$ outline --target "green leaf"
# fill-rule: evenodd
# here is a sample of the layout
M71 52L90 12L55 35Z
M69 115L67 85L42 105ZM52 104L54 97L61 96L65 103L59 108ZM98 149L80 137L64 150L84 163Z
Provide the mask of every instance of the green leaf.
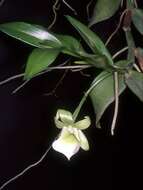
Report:
M135 55L134 54L135 44L132 33L130 30L125 30L126 39L128 48L128 54L127 59L133 63L135 62Z
M120 71L126 71L131 67L133 66L131 64L133 63L129 60L121 60L116 62L115 63L115 68L117 68L119 72Z
M127 5L126 4L127 8L127 9L131 9L134 8L135 4L134 0L126 0L127 2L126 1Z
M82 37L92 50L95 54L99 55L103 55L107 58L109 66L113 66L113 63L112 58L110 54L104 44L98 36L91 30L85 25L80 22L77 20L69 16L67 16L68 21L73 25Z
M134 52L138 62L138 64L142 72L143 72L143 48L138 47L140 48L135 48Z
M97 68L105 69L109 67L108 61L106 57L102 55L98 55L100 56L96 55L85 54L81 56L81 58L83 62L82 64L90 64L96 67Z
M79 41L75 38L71 36L67 35L55 34L55 35L59 40L62 44L62 49L61 51L65 54L67 54L73 56L78 57L82 54L85 53L85 52L82 46Z
M19 40L36 47L43 48L52 48L54 47L59 48L61 47L61 43L60 42L55 36L51 34L43 27L26 23L22 22L11 22L9 23L1 24L0 27L0 31L1 31ZM43 43L44 41L44 45Z
M97 23L105 20L108 19L113 16L118 9L120 5L121 1L122 0L98 0L95 6L93 13L93 15L90 22L90 26L91 26Z
M141 9L134 8L132 11L132 19L133 23L138 31L143 35L143 10Z
M94 110L96 114L96 121L97 127L101 127L100 126L99 122L103 114L108 106L115 100L114 93L114 82L113 73L108 72L104 71L103 71L96 77L92 84L93 86L96 82L96 85L91 92L90 95L94 109ZM119 79L118 77L119 83L119 94L120 94L125 90L124 75L120 74L119 75Z
M126 74L126 83L130 90L143 102L143 73L140 73L136 71L131 70L133 71L130 71L130 73Z
M59 53L59 50L55 49L41 49L37 48L35 49L34 49L32 53L30 55L28 59L25 71L25 75L24 79L29 79L31 78L42 71L46 69L49 65L53 63L57 57Z

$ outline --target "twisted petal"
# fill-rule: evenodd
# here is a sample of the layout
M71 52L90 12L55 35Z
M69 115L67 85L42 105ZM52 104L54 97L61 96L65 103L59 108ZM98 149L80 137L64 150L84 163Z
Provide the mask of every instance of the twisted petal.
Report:
M54 118L55 122L55 124L57 128L61 129L61 128L65 127L65 125L62 121L58 120L55 116L55 120Z
M86 151L89 150L89 145L88 141L86 137L82 131L76 128L73 128L73 133L74 135L78 141L81 148Z
M80 146L83 150L88 151L89 149L89 144L87 139L83 132L80 130L78 130L78 135Z
M73 118L71 112L61 109L60 108L57 112L55 119L55 123L57 123L57 121L59 121L63 122L63 123L68 125L69 124L73 124L74 120L73 122ZM58 126L56 126L59 128L62 128Z
M87 116L85 116L83 120L79 121L74 124L74 127L81 130L87 129L91 124L91 121L89 117Z
M69 132L68 128L64 127L62 130L58 139L54 141L52 145L53 149L63 154L68 158L66 159L70 160L71 157L79 151L80 145L78 141L74 135L75 134L73 134L70 132Z

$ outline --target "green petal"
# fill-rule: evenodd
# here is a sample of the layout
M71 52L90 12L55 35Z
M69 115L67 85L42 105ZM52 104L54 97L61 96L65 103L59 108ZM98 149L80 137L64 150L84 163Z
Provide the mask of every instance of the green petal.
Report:
M56 116L54 120L55 122L55 124L57 128L62 129L64 127L66 127L66 125L62 122L61 121L56 119Z
M60 108L57 112L55 119L55 121L60 121L60 119L63 123L68 124L73 124L73 118L71 112L61 109Z
M89 116L85 116L84 119L79 121L74 124L74 126L75 128L83 130L88 128L91 124L91 121Z
M75 135L79 141L80 146L83 150L88 151L89 149L89 144L87 139L83 132L80 130L78 130L78 138L76 133Z

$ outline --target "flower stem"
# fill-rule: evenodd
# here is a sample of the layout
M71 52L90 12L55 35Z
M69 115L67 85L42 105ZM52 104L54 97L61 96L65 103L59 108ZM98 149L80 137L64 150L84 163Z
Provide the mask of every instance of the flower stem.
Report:
M110 73L106 73L104 76L92 84L88 90L86 91L79 104L75 110L73 114L73 117L74 121L75 121L82 107L88 96L95 86L96 86L107 77L111 74Z

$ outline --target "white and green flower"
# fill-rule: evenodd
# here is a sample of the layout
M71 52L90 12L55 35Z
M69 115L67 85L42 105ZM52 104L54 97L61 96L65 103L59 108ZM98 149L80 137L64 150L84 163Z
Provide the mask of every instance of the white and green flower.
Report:
M63 154L68 158L66 159L70 160L71 157L78 152L80 148L81 148L86 151L89 150L89 144L87 139L82 130L86 129L90 126L91 122L89 117L87 115L84 119L77 122L74 122L73 116L71 113L71 112L65 110L59 109L57 112L55 119L55 124L57 128L62 129L57 140L54 141L52 145L53 149Z

